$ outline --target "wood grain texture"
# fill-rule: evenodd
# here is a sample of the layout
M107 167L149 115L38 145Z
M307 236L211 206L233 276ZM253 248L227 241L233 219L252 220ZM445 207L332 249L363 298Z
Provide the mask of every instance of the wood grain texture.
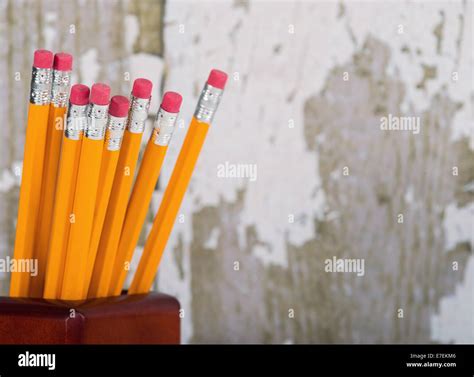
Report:
M0 317L0 344L178 344L180 339L179 302L173 297L159 293L144 295L124 295L106 299L94 299L81 302L65 301L48 301L41 299L24 299L0 298L0 303L2 310Z
M447 2L414 6L369 2L222 2L208 5L181 2L167 5L165 19L165 58L174 63L168 72L167 84L182 88L185 100L183 113L190 113L208 68L219 67L232 75L181 209L183 221L176 224L159 273L159 288L178 294L184 308L183 332L188 341L199 343L418 343L438 341L434 316L446 317L440 308L446 297L454 298L459 315L472 329L472 288L468 284L472 271L472 246L469 231L454 231L456 242L446 242L454 227L468 229L472 218L472 150L469 143L470 88L467 56L461 52L470 45L470 6L460 2L449 11ZM422 124L420 134L380 131L380 118L390 113L399 116L418 116ZM225 162L257 164L258 180L217 178L216 167ZM333 257L365 259L365 275L324 272L325 260ZM456 328L454 315L450 332L444 332L445 339L472 339L472 332L463 336L463 325ZM453 71L465 72L465 79L456 83L450 78ZM466 214L456 220L446 210L453 207ZM173 142L179 145L185 130L177 130ZM162 175L165 184L170 168L165 166ZM403 224L396 223L398 214L405 216ZM459 176L453 176L453 167L459 167Z

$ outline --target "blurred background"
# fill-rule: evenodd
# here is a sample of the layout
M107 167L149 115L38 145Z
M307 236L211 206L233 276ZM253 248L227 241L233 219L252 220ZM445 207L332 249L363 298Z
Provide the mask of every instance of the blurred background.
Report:
M474 339L474 271L473 246L474 182L472 1L256 1L48 0L36 1L0 0L0 140L0 256L12 255L19 188L18 168L22 160L33 51L40 47L74 54L74 81L90 85L98 80L111 85L113 94L129 94L134 78L145 76L154 82L148 135L164 89L182 92L184 99L180 123L174 135L134 261L135 267L209 70L216 67L229 73L229 83L199 160L157 277L155 288L178 297L182 306L182 341L186 343L473 343ZM325 272L325 261L334 257L363 259L365 268L363 277L351 272L337 273ZM420 118L420 132L380 130L382 116ZM7 294L9 275L2 274L1 295ZM235 178L230 170L247 166L247 173Z

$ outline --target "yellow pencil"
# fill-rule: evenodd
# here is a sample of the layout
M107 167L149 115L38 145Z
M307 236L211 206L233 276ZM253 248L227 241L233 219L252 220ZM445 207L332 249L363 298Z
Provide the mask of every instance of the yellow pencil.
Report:
M151 287L165 247L172 229L183 198L211 122L216 111L228 76L223 71L212 70L202 92L193 118L167 187L157 214L155 218L136 272L128 292L130 294L148 293Z
M94 217L92 235L87 260L87 265L84 286L85 292L87 292L92 274L97 251L103 226L117 164L124 131L130 104L128 98L121 96L113 96L110 102L108 123L102 155L102 160Z
M110 94L110 87L104 84L94 84L91 89L90 102L88 110L88 122L82 142L73 207L74 222L71 223L65 264L63 281L60 298L64 300L79 300L85 298L84 283L93 222L93 218L99 180L102 152L106 127Z
M167 149L173 133L181 104L182 98L180 94L173 92L166 92L163 97L161 105L157 115L152 134L148 142L133 189L127 209L113 270L109 291L109 296L113 296L120 295L140 233L142 227L145 220L148 209L156 183L158 179Z
M116 251L118 246L124 218L132 185L143 132L148 113L152 86L151 81L144 79L136 79L132 91L130 111L120 153L106 215L88 294L88 297L106 297L108 293Z
M51 94L53 55L49 50L37 50L34 54L28 116L20 192L14 251L14 259L18 261L26 259L32 259L34 255L34 242L39 210L44 156ZM11 277L10 296L19 297L28 297L31 274L27 271L13 271Z
M84 85L79 84L72 86L69 101L68 116L61 147L61 153L54 201L54 205L47 258L45 283L43 297L49 299L59 299L61 290L70 228L70 222L74 219L72 215L78 168L84 129L87 125L87 106L89 102L89 88Z
M29 297L42 297L43 293L46 264L51 229L53 208L62 136L64 132L64 120L67 109L71 77L72 63L72 55L65 53L58 53L54 55L53 70L52 98L50 106L45 152L40 204L35 241L34 256L38 261L38 272L35 278L31 280Z

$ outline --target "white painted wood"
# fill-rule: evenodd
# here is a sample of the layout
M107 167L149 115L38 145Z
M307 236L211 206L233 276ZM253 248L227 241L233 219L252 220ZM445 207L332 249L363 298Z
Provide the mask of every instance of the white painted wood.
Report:
M231 74L226 92L207 139L181 210L185 221L176 223L160 268L157 287L164 292L178 295L183 309L183 342L264 342L268 343L319 342L473 342L473 296L472 219L472 160L472 2L453 1L408 3L368 1L321 2L317 1L166 1L163 25L161 1L55 1L35 2L2 0L0 4L0 76L0 112L5 124L0 130L0 257L12 252L18 187L12 170L22 159L31 56L36 47L67 50L75 55L75 81L91 84L96 80L111 83L114 93L128 94L134 78L144 74L154 81L152 113L156 112L163 89L179 91L185 96L181 116L184 125L175 132L140 245L141 249L183 139L199 93L210 69L216 67ZM421 134L380 131L380 118L389 114L421 117ZM352 273L329 273L324 270L326 258L364 258L366 272L362 278ZM217 177L220 164L256 164L257 179ZM6 276L0 274L2 295L7 291ZM15 82L13 72L20 71L23 80ZM404 215L403 225L395 222L399 213ZM459 177L452 176L452 167L459 167ZM451 268L454 260L460 265L456 272ZM403 308L404 318L397 318L398 310Z

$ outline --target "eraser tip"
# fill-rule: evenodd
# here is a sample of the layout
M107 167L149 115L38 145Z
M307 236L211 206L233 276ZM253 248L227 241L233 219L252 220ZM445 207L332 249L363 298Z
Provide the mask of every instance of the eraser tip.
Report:
M81 84L76 84L72 86L69 98L69 100L71 104L83 106L83 105L87 105L89 102L89 96L90 92L89 88L85 85Z
M147 79L143 78L139 78L134 81L134 82L132 90L132 95L135 97L144 99L148 99L151 97L152 87L153 86L151 81Z
M96 83L92 85L90 97L90 102L97 105L107 105L109 104L110 96L110 92L111 90L109 86L105 84L101 83Z
M216 69L212 69L210 73L208 78L207 83L212 86L219 89L224 89L228 77L226 73L222 71Z
M53 54L50 50L39 49L34 52L34 56L33 65L36 68L52 68L53 64Z
M127 116L129 110L129 106L130 104L129 99L125 97L120 95L116 95L111 98L109 108L109 114L115 117L119 117L122 118Z
M60 52L61 53L56 53L54 56L53 69L60 71L70 71L72 70L72 66L73 58L71 54Z
M177 113L179 112L182 101L182 96L178 93L170 91L164 94L162 99L161 108L166 111L172 113Z

